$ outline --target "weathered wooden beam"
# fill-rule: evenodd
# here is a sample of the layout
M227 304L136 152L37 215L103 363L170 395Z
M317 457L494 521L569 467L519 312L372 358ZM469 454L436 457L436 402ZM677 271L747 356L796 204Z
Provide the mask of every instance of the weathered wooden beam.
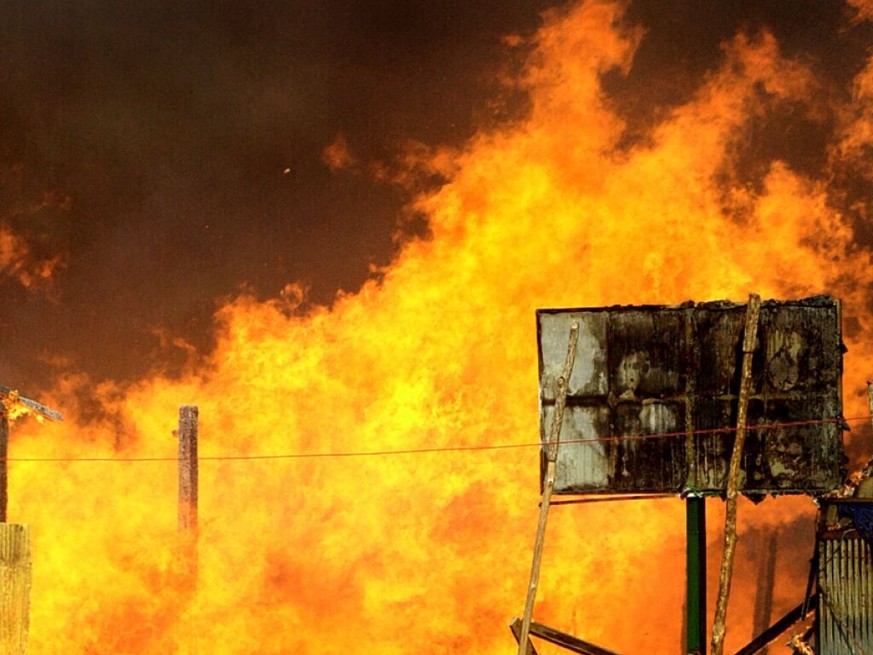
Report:
M558 388L551 429L548 441L545 445L547 460L547 466L542 496L529 585L519 637L518 655L526 655L526 649L538 583L548 511L555 484L556 472L556 463L567 393L576 355L579 330L579 324L575 322L571 325L567 352L561 377L558 381Z
M532 622L530 626L530 635L534 636L581 655L619 655L615 652L578 638L537 622ZM519 638L521 619L515 618L510 626L517 639Z
M726 483L726 507L724 545L715 614L712 631L712 655L723 655L726 615L732 576L732 570L737 540L737 532L736 528L739 476L746 431L748 400L751 386L753 354L756 346L760 306L760 297L752 293L747 307L744 331L742 363L737 415L737 428Z
M34 400L19 395L17 391L0 384L0 398L5 403L17 404L24 407L25 411L35 413L40 416L55 421L63 421L62 415L59 411L46 406Z
M24 525L3 523L0 527L0 599L0 651L5 655L25 655L29 625L29 613L32 567L28 526Z

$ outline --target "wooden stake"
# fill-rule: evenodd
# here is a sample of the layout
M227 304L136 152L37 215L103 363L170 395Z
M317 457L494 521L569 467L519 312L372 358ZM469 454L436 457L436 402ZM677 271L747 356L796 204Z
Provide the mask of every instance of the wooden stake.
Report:
M29 608L32 572L32 564L28 526L17 524L1 524L0 529L0 589L0 651L5 655L25 655L29 625Z
M545 446L547 463L532 564L530 580L520 633L518 637L518 655L526 655L533 610L538 582L548 510L555 483L557 453L570 377L572 373L577 348L579 325L575 321L571 326L567 353L561 377L557 381L557 391L553 419L549 436Z
M738 400L737 429L726 484L726 505L724 551L721 567L716 609L712 632L712 655L722 655L724 645L726 612L730 589L733 563L737 539L736 524L739 475L746 431L748 399L751 385L753 355L756 344L760 305L760 297L754 294L749 297L745 321L742 365Z

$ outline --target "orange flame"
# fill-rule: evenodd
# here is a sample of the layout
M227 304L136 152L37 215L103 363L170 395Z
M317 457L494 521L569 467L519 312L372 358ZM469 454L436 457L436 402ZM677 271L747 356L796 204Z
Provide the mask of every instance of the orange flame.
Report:
M753 189L740 182L738 152L749 121L773 102L793 101L816 113L818 80L806 66L783 56L771 34L740 35L725 45L722 66L707 77L695 95L652 129L647 142L621 149L623 124L600 90L604 71L630 66L643 32L624 24L621 5L594 2L547 15L524 79L533 104L525 121L476 135L463 149L423 163L448 175L441 189L418 197L412 208L428 217L431 235L405 244L394 262L359 291L303 314L282 298L262 303L244 294L219 309L219 342L206 365L178 381L155 377L125 388L73 376L63 379L48 403L65 410L64 425L15 425L11 468L10 519L32 524L35 558L30 649L39 654L299 653L515 652L507 622L523 608L538 499L538 451L533 448L369 456L238 460L208 458L229 455L381 451L536 442L537 436L535 308L745 298L751 290L777 299L826 292L843 297L847 334L846 414L862 414L862 362L870 361L869 254L853 245L852 227L828 202L828 185L774 160ZM550 522L536 619L618 651L667 653L680 651L684 572L683 504L673 499L556 509ZM811 503L802 497L741 506L742 526L727 648L739 646L750 638L759 564L743 536L776 533L779 546L772 615L799 602L812 543ZM175 457L174 418L179 404L200 407L200 578L195 592L180 579L176 558L176 463L171 461L34 463L21 458ZM861 75L833 156L870 145L870 66ZM710 521L713 562L718 556L720 503L712 501Z

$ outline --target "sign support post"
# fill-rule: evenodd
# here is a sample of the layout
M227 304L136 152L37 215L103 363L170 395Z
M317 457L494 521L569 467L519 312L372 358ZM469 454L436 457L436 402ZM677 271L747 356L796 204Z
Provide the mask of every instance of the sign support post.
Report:
M686 609L687 617L686 642L688 655L700 655L705 653L707 637L706 580L706 521L705 498L698 496L687 496L686 501Z

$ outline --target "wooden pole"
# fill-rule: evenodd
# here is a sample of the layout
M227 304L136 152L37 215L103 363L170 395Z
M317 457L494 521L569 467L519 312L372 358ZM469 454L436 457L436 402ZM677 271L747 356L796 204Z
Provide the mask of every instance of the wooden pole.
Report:
M178 525L182 541L182 551L183 566L192 581L196 580L197 572L198 506L198 407L185 405L180 407L178 435L179 441L179 456L178 460L179 488Z
M726 505L724 550L720 572L719 589L712 633L712 655L722 655L724 646L726 612L730 589L734 556L737 540L736 523L740 466L746 434L747 410L751 384L753 355L756 345L760 306L760 297L754 294L750 296L747 308L744 333L742 365L738 401L737 426L734 444L726 482Z
M197 528L198 482L198 408L194 406L182 406L179 410L179 525L180 531L196 532Z
M548 511L555 483L557 453L570 378L575 360L578 339L579 325L575 321L571 326L567 353L561 377L557 381L557 391L551 430L545 447L547 463L532 564L530 579L520 633L518 637L518 655L526 655L534 604L537 590Z

